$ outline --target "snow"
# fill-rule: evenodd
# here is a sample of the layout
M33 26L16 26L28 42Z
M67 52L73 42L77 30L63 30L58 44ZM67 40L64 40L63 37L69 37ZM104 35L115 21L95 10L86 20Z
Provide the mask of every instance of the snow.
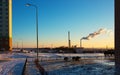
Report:
M0 75L7 75L7 72L8 74L10 70L14 68L12 67L15 67L15 65L20 63L24 63L24 60L20 59L22 60L14 60L16 59L5 62L0 63Z
M114 61L105 60L104 55L105 54L99 53L79 54L69 54L61 53L63 54L53 53L39 53L39 59L41 60L40 63L45 69L47 71L48 75L114 75L115 69L114 65L115 65ZM6 53L0 54L0 75L7 75L11 74L12 75L17 75L15 74L19 75L16 73L22 74L18 71L21 71L22 73L22 69L26 58L36 58L36 53L18 53L12 52L14 53ZM70 58L74 56L78 56L82 57L81 60L92 59L89 61L93 63L87 64L85 64L85 61L81 61L80 60L81 64L77 63L76 65L76 62L71 62L71 60L70 60L67 62L63 61L63 57L68 57ZM88 62L87 60L86 62Z
M19 54L15 53L2 53L4 54L0 54L0 75L9 75L17 65L17 67L19 66L24 67L23 66L25 62L25 58L27 58L23 55L20 56ZM18 69L21 70L22 70L22 68ZM16 72L19 73L19 71ZM14 75L16 74L11 74ZM17 60L16 58L17 56ZM18 57L19 57L19 58L18 59ZM19 65L18 66L18 64L19 64ZM21 65L22 63L22 66ZM18 75L18 74L17 73L17 75ZM20 73L20 75L21 75L21 74Z
M73 64L70 62L65 62L67 63L63 62L59 63L58 62L54 63L49 63L51 62L47 63L43 63L45 62L41 63L41 64L46 70L48 74L49 75L114 75L114 65L106 64L101 63L101 60L99 63L87 64L79 64L75 65L77 64ZM110 62L108 63L112 63L114 62Z
M114 65L115 65L114 61L110 61L105 59L104 56L105 55L100 53L86 54L54 54L56 53L52 54L50 54L44 53L46 54L42 54L38 55L42 58L42 61L40 63L45 69L47 71L48 75L114 75L115 71L115 69ZM83 60L85 59L82 64L75 64L70 60L67 62L61 61L62 58L63 60L63 57L68 57L70 58L75 56L79 56L83 58L80 59ZM84 64L87 62L92 62L92 65L91 63L89 64ZM90 59L90 61L86 61L86 59ZM57 58L57 59L53 59L53 58ZM59 60L57 60L58 58Z

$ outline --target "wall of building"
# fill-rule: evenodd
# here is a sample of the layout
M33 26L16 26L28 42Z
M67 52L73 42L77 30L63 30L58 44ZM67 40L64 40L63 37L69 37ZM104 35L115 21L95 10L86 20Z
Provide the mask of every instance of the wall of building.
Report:
M9 50L12 50L12 0L9 0L9 48L10 46Z
M116 74L114 75L120 75L120 0L115 0L115 60Z
M12 0L0 0L0 50L12 50Z

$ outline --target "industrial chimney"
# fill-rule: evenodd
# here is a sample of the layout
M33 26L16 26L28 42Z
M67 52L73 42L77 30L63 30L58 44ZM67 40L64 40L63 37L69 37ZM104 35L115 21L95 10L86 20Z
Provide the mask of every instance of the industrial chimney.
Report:
M82 39L80 39L80 48L82 48Z
M72 47L71 46L70 34L70 31L68 31L68 48Z

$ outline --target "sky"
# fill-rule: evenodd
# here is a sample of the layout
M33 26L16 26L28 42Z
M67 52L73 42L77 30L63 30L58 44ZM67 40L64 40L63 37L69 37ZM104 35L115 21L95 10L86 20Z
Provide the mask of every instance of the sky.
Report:
M114 48L114 0L13 0L13 32L13 47L22 47L22 43L23 45L23 47L36 47L36 10L34 7L30 6L28 7L24 5L27 3L28 3L36 5L38 8L38 25L39 43L39 47L51 47L68 46L68 31L70 31L70 35L71 43L72 46L77 45L75 46L80 47L80 39L84 37L86 37L90 34L99 31L99 29L103 29L105 31L95 36L88 40L89 39L86 39L82 40L82 47L89 48Z

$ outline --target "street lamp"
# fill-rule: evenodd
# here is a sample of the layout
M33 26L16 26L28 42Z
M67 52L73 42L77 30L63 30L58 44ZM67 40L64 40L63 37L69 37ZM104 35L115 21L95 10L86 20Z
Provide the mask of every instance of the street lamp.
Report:
M27 7L31 6L35 7L36 11L36 36L37 48L37 61L38 59L38 7L35 5L27 3L26 5Z

